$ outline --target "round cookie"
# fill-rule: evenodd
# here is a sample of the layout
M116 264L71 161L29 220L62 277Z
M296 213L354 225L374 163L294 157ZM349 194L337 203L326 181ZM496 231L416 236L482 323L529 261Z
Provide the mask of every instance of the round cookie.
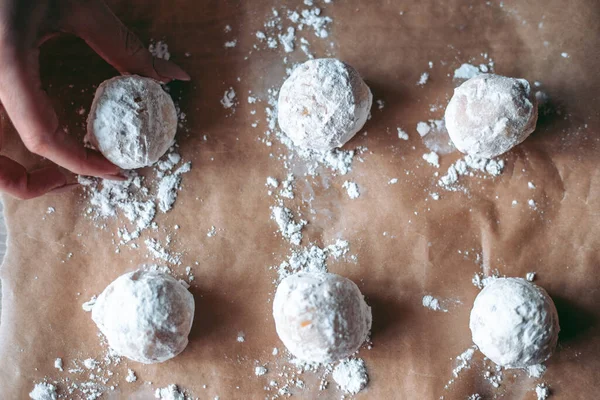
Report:
M523 368L544 362L552 355L557 343L559 328L558 315L553 301L544 289L521 278L498 278L489 283L479 294L475 300L470 316L470 327L473 341L484 355L500 366L511 368Z
M135 169L149 166L157 162L166 152L173 143L177 128L177 113L172 99L155 80L134 75L116 77L103 82L98 88L88 117L87 128L87 140L110 161L122 169Z
M371 309L365 302L363 296L357 286L350 280L335 274L301 272L284 279L278 286L273 303L273 314L278 335L286 347L294 356L303 361L319 363L328 363L345 358L356 352L366 339L371 327Z
M470 155L486 158L493 158L506 152L523 141L535 130L538 114L536 97L531 92L529 83L525 80L512 78L491 74L482 74L471 78L455 89L454 94L445 111L445 123L450 137L457 150Z
M188 337L194 317L195 303L192 294L179 282L170 275L155 271L138 270L120 276L107 287L97 299L92 310L92 319L107 339L109 346L118 354L132 360L146 364L162 362L174 357L184 350L188 343Z
M368 117L372 103L371 91L354 68L336 59L328 58L311 60L297 67L281 87L278 104L278 119L280 127L295 145L303 149L324 152L344 145L363 127Z

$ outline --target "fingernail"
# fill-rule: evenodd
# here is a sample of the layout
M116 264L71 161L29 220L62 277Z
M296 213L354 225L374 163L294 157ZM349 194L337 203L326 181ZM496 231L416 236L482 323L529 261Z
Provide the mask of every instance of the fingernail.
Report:
M161 59L154 59L154 65L155 71L161 76L167 78L174 79L182 81L190 81L191 77L185 71L175 64L171 62Z
M48 194L58 194L68 192L72 190L76 187L81 185L78 183L73 183L69 184L66 184L62 186L60 186L49 191Z
M101 175L101 178L109 180L120 181L124 181L128 179L128 178L121 174L116 174L112 175L108 174L106 175Z

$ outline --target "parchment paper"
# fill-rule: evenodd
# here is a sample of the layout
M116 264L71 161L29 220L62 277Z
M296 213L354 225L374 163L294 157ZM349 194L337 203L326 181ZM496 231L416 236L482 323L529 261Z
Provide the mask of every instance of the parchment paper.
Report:
M324 169L319 180L297 178L296 201L309 221L303 243L329 244L337 238L347 239L359 263L332 263L329 269L357 282L374 311L373 348L359 351L367 363L370 383L357 399L463 399L476 392L486 398L533 399L535 383L549 382L555 399L596 399L600 372L599 190L598 149L600 122L598 110L600 6L596 0L475 2L463 1L345 1L327 5L327 14L333 17L330 52L358 69L379 99L386 101L383 111L374 107L364 135L358 135L348 145L369 147L344 178ZM284 350L275 333L270 307L276 274L271 268L289 255L289 245L278 236L268 208L274 203L265 186L266 176L286 177L281 162L268 154L285 152L276 140L272 149L257 141L266 127L252 128L251 106L242 101L232 116L218 102L231 85L243 100L250 89L264 100L264 89L281 83L284 73L281 53L264 51L245 58L273 5L272 1L110 1L116 13L144 40L165 38L174 60L192 74L193 82L172 86L188 116L189 133L179 135L182 155L194 163L172 212L158 217L160 226L181 225L171 249L185 252L184 265L194 265L197 313L189 347L176 359L152 367L124 362L114 397L151 396L149 384L123 382L127 364L155 388L175 383L201 398L262 399L271 376L254 377L255 359L274 367L286 363L284 355L271 356L274 347ZM56 356L67 360L102 353L96 327L80 305L120 275L147 261L144 251L125 248L115 255L116 225L109 222L103 231L83 216L86 204L79 191L25 202L6 199L10 251L1 270L3 311L0 328L0 385L3 399L23 399L40 379L60 376L52 366ZM448 76L463 62L481 58L481 52L492 56L497 73L541 82L555 112L541 116L536 133L503 158L507 167L497 179L469 178L461 180L469 193L444 191L436 187L435 169L420 158L427 150L414 128L418 121L440 117L456 83ZM521 371L506 372L498 389L484 379L480 353L449 389L443 388L452 377L453 359L471 345L467 316L478 290L470 280L481 268L514 277L537 271L537 283L549 290L559 310L562 328L559 347L542 380L534 380ZM64 37L48 44L42 51L43 79L63 121L73 135L83 136L85 115L76 113L80 106L90 107L95 86L116 73L79 40ZM44 162L26 154L5 117L2 126L9 137L3 151L32 167ZM420 304L424 294L457 301L446 313L430 311ZM316 386L298 393L303 398L340 398L334 384L320 393ZM360 198L351 201L341 187L346 178L359 183ZM455 152L441 157L440 173L461 156ZM305 33L317 55L325 54L311 34ZM396 126L410 133L409 142L398 140ZM423 71L432 75L424 87L415 85ZM237 47L225 50L223 43L236 37ZM213 239L205 235L213 224L219 231ZM428 193L438 191L442 198L434 202ZM528 199L536 200L537 211L526 206ZM239 331L245 332L245 343L235 341ZM442 106L435 112L428 111L433 102ZM223 32L227 23L234 29L230 35ZM392 177L400 179L397 185L387 185ZM304 201L314 192L311 208ZM57 212L45 214L50 205Z

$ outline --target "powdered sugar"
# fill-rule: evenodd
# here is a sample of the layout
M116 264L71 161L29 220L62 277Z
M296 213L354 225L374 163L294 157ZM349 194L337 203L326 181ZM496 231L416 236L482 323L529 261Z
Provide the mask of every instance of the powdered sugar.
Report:
M302 228L308 223L304 219L297 222L294 221L294 216L291 210L287 208L279 206L274 206L272 209L272 219L276 222L282 237L288 240L295 245L300 245L302 238Z
M349 394L356 394L364 388L365 388L368 382L368 378L366 366L362 359L348 359L340 362L334 369L332 374L333 378L340 388L340 389Z
M42 382L35 385L33 389L29 394L29 397L33 400L57 400L56 386L51 384Z
M350 199L355 199L359 197L360 193L358 185L354 182L349 181L345 181L341 187L345 188Z

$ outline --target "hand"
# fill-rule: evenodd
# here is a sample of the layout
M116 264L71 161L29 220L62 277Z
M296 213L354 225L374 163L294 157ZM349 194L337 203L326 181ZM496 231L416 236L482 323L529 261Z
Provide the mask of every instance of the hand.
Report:
M166 83L172 79L189 80L190 76L173 63L153 57L136 36L125 27L102 0L0 0L0 99L19 135L28 150L57 164L34 171L28 171L21 165L9 158L0 155L0 190L18 198L27 199L67 187L67 180L59 166L78 174L113 179L121 179L119 169L97 152L84 148L83 144L70 137L60 128L57 116L46 93L42 88L39 72L39 46L51 37L62 32L74 34L82 38L101 56L121 73L133 73L153 78Z

